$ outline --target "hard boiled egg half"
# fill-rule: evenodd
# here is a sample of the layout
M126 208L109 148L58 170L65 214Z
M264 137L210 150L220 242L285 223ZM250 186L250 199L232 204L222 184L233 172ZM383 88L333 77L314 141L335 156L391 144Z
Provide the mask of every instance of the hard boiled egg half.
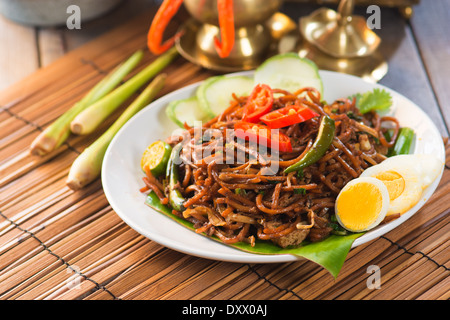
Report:
M341 191L336 200L335 211L338 222L346 229L353 232L367 231L378 225L387 216L397 214L403 214L417 204L422 196L423 190L431 184L439 175L442 171L444 163L432 155L401 155L390 157L379 164L368 168L357 178L349 182Z
M340 225L346 229L353 232L360 232L368 230L378 225L385 217L389 208L389 195L387 187L378 179L371 177L359 177L348 182L340 192L336 200L335 207L336 218Z

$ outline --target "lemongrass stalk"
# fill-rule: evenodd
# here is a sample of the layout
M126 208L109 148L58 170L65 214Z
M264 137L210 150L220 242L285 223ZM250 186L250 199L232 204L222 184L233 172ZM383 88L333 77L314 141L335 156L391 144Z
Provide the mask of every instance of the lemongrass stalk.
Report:
M122 126L134 115L150 102L164 86L166 74L160 74L155 78L137 98L127 108L113 124L93 143L82 152L75 160L70 169L66 183L71 189L76 190L83 188L86 185L90 183L100 176L103 159L107 149L112 139Z
M30 149L32 154L42 156L58 148L69 136L71 132L70 127L71 121L82 111L88 107L88 106L102 98L110 92L133 70L143 57L143 51L139 50L129 57L126 61L115 68L105 77L94 86L81 100L76 103L67 111L63 114L38 135L32 143Z
M120 82L133 70L142 59L144 54L143 50L138 50L132 55L124 62L118 66L109 73L106 78L101 81L101 85L95 90L94 90L89 93L88 92L86 104L88 106L102 98L115 89Z
M157 74L164 68L176 57L178 53L175 47L174 47L159 57L132 78L100 100L90 106L75 117L71 124L71 131L76 134L83 135L91 133L110 115L132 95L141 87Z

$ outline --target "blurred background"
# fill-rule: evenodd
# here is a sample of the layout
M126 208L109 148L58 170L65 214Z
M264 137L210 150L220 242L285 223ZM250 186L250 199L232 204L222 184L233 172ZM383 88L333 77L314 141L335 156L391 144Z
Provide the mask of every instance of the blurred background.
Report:
M158 8L161 0L31 0L0 0L0 91L75 49L151 8ZM353 14L366 19L372 15L366 11L370 4L379 5L381 14L380 29L372 29L381 39L378 52L387 63L388 71L380 76L379 82L401 93L422 106L432 103L440 105L448 124L450 94L443 88L448 88L450 84L446 76L450 70L450 0L356 0ZM299 18L310 16L315 10L323 7L338 10L338 0L285 0L280 10L297 24L296 28L298 33ZM81 8L81 29L68 29L65 22L69 15L66 10L69 4L78 4Z
M74 49L133 17L152 7L159 6L161 0L55 0L0 0L0 58L0 90L5 88L26 76L39 68L47 65L67 52ZM396 47L402 45L402 40L405 36L406 28L409 23L404 17L403 11L405 7L396 6L395 0L382 0L380 2L391 5L382 7L382 28L375 31L383 36L385 53L390 55ZM281 11L297 22L300 17L308 15L316 9L323 6L336 9L338 0L287 0L283 5ZM78 4L81 8L81 29L69 30L65 24L68 14L65 9L71 4ZM366 10L368 3L375 3L376 1L359 0L356 5L355 13L368 17ZM412 17L412 24L421 24L421 16L422 6L426 6L423 0L415 9L419 14ZM400 0L404 5L406 1L414 3L418 0Z

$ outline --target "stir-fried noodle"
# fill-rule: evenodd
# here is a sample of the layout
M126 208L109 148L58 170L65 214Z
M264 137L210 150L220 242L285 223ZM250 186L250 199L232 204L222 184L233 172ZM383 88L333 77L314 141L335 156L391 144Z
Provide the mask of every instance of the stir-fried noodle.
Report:
M273 108L277 109L294 104L307 106L319 115L309 120L278 129L289 137L292 145L292 152L279 152L275 158L270 150L263 154L249 142L238 139L231 133L235 123L242 120L244 106L248 97L232 97L229 107L222 113L199 128L186 126L183 135L170 136L166 142L174 146L182 141L183 146L180 155L181 162L178 166L179 180L174 187L185 197L184 212L173 210L174 214L192 222L197 232L216 236L226 243L233 243L243 241L254 244L256 238L272 241L282 247L299 244L305 239L313 242L323 240L334 230L329 224L333 217L336 197L345 184L360 175L364 169L383 161L399 130L399 123L394 117L381 117L375 112L361 114L355 105L355 99L342 98L328 105L322 101L318 90L305 88L293 93L278 89L273 90L274 95ZM335 122L335 132L333 140L323 156L316 162L299 171L284 173L285 169L301 160L312 147L317 136L321 119L324 115L330 117ZM153 190L164 204L168 203L169 192L166 177L154 178L148 170L144 180L148 190ZM385 121L394 129L390 139L385 139ZM213 130L213 136L205 137L207 130Z

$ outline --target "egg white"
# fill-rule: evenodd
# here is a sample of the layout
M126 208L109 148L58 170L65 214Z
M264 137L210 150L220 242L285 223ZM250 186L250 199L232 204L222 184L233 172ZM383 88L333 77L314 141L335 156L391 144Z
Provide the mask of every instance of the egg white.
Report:
M403 192L395 199L391 199L387 215L398 214L403 214L419 202L421 198L424 189L432 183L439 175L442 169L443 164L435 157L431 155L397 155L389 158L379 164L366 169L361 175L363 177L375 177L381 173L389 171L397 173L403 178L405 185Z
M406 158L409 156L410 159L414 159L420 163L421 170L422 188L426 188L436 180L442 172L444 167L444 162L439 159L433 155L429 154L418 154L414 155L402 155L401 158Z

